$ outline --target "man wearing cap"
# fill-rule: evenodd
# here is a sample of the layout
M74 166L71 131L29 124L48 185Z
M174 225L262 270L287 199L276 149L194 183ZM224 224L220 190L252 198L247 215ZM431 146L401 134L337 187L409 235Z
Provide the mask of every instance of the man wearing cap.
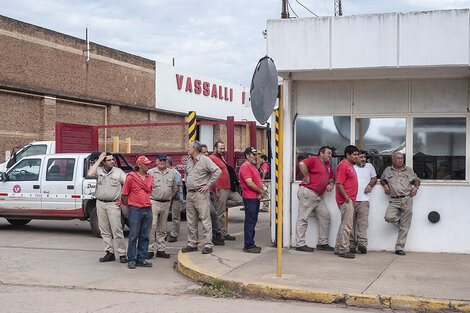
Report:
M182 252L188 252L197 251L198 237L198 219L200 218L202 222L205 240L204 247L202 251L203 255L212 253L213 248L212 237L212 227L210 217L210 197L209 188L217 181L221 174L221 170L206 156L201 154L202 149L201 144L197 141L192 141L188 147L188 151L190 158L187 162L185 168L185 179L187 191L187 197L186 208L188 231L188 245L182 249Z
M170 235L168 242L176 242L179 235L180 227L181 211L184 201L183 196L182 183L182 179L181 175L176 168L173 167L173 162L171 157L167 155L167 160L166 164L167 168L173 171L175 178L175 183L178 188L176 194L172 197L171 206L170 206L172 214L172 219Z
M395 247L395 254L400 255L405 255L404 247L406 243L407 236L411 223L412 218L413 198L416 195L420 185L420 181L415 172L409 167L404 165L404 157L402 153L397 152L392 155L392 166L387 167L384 171L381 178L381 184L383 185L385 194L390 195L390 201L385 216L385 221L398 227L398 236Z
M168 215L173 195L178 191L178 187L176 185L174 171L166 168L167 158L166 154L157 154L157 167L150 169L148 172L154 179L152 187L153 191L150 197L152 205L152 214L153 216L152 225L149 238L149 246L147 259L150 259L154 256L164 258L168 258L171 256L165 252L165 240L167 232L166 228L167 224Z
M143 267L152 267L152 263L146 261L149 241L149 235L152 225L152 204L150 200L154 178L147 173L151 162L146 156L139 156L136 161L137 165L133 171L127 175L121 196L122 202L128 209L129 234L128 249L127 253L128 261L128 269L135 269L136 266Z
M119 205L122 187L125 183L126 175L121 169L114 166L114 162L112 154L108 152L104 152L99 155L98 159L88 171L88 177L97 179L96 189L95 193L98 222L99 229L105 245L105 256L99 259L100 262L107 262L115 260L115 250L118 252L121 263L127 263L125 242L121 220L121 210ZM115 247L113 247L113 238Z
M221 169L222 173L215 186L216 206L215 205L218 222L220 229L220 234L227 240L235 241L235 237L228 234L228 230L225 224L225 214L227 206L227 202L229 200L237 206L243 205L243 200L239 193L231 190L231 181L227 163L224 159L225 151L225 144L221 141L217 141L214 145L214 153L209 158Z
M264 198L265 192L262 187L260 174L256 166L257 162L257 149L250 147L245 150L245 156L246 160L240 168L239 173L240 181L242 186L243 200L245 207L244 236L244 244L243 251L249 253L261 253L261 247L256 246L254 241L255 233L255 228L258 218L260 203L260 199Z
M313 252L314 248L307 246L305 242L305 234L308 224L308 218L311 213L314 213L318 220L319 233L317 249L321 250L332 251L335 249L328 245L328 239L330 224L330 214L328 209L321 198L321 196L325 191L329 192L333 190L334 184L334 175L331 167L329 163L332 155L332 149L328 146L322 146L319 150L318 155L307 158L299 163L299 169L303 176L302 182L297 193L299 201L299 207L296 225L297 251Z

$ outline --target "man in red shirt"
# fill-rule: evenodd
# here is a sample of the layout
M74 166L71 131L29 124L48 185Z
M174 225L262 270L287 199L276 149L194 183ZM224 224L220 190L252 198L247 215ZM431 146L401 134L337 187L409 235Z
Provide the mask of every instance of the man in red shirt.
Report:
M303 176L297 195L299 200L299 208L296 226L297 251L313 252L314 248L310 247L305 244L305 234L308 224L308 217L313 212L318 219L319 231L318 243L316 247L320 250L333 251L333 248L328 243L328 239L330 224L330 215L328 209L321 198L321 196L325 191L330 192L334 186L334 175L331 167L329 163L332 155L332 149L328 146L322 146L319 150L318 156L313 156L304 160L299 163L299 169Z
M255 231L255 226L257 222L260 204L260 200L265 196L265 192L262 187L260 174L256 166L257 162L257 149L250 147L245 150L246 160L239 169L239 176L242 187L243 195L243 201L245 205L244 237L244 246L243 251L249 253L261 253L261 247L256 246L254 241Z
M358 157L358 148L352 145L348 145L344 150L345 159L341 161L336 170L336 200L341 213L341 222L336 239L335 252L340 257L351 259L355 257L355 254L351 252L349 247L351 234L353 227L353 221L354 207L358 190L358 181L356 172L353 165L356 164Z
M152 204L150 200L150 195L152 192L153 177L147 173L151 161L145 156L139 156L136 161L137 165L134 171L128 174L122 190L121 198L123 203L128 209L129 234L129 238L127 256L129 269L134 269L138 266L143 267L152 267L152 263L146 261L149 242L149 236L152 225Z
M227 164L223 157L225 154L225 144L221 141L217 141L214 145L214 153L209 158L221 169L222 173L216 184L215 192L216 200L216 205L215 205L220 233L224 238L226 240L235 240L235 237L228 234L228 230L225 224L225 212L227 207L227 203L229 200L233 204L239 206L243 205L243 200L239 193L235 190L232 190L230 176Z

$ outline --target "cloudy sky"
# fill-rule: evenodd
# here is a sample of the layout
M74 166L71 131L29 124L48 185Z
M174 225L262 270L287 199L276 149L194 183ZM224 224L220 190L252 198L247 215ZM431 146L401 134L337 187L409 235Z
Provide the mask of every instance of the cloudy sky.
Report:
M194 72L249 86L253 69L257 62L266 52L266 43L261 33L266 27L266 20L280 18L281 0L131 0L7 0L2 2L0 14L18 20L84 39L86 25L90 24L90 40L99 44L169 64L175 59L176 65ZM470 7L470 0L342 0L343 15L394 12L402 12ZM319 16L332 16L334 0L290 0L291 17L309 17L314 16L299 4L299 2Z

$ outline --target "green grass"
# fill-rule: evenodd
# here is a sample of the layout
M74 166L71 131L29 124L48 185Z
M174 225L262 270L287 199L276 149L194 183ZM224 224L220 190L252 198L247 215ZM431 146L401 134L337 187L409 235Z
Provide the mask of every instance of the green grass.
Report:
M211 284L200 290L198 294L207 296L216 297L233 297L237 295L231 290L222 286L222 282L218 279L214 279Z

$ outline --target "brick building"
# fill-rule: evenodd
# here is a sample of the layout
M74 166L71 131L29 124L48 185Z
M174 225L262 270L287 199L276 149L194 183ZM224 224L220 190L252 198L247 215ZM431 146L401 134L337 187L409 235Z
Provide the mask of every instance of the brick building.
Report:
M0 160L4 159L4 151L9 150L14 146L23 145L36 140L55 140L55 122L94 125L139 124L165 122L185 122L186 113L158 109L156 103L156 62L90 42L90 58L87 62L86 41L53 31L5 17L0 15L0 107L2 113L0 117ZM126 136L131 138L131 152L184 151L188 140L187 126L167 126L163 127L124 128L104 130L100 128L99 135L100 148L104 149L105 139L107 143L107 150L111 149L112 136L118 136L123 140ZM237 125L235 131L235 151L241 151L245 148L246 136L245 126ZM266 132L265 128L257 127L257 145L259 149L267 148ZM226 140L226 126L214 126L212 138ZM212 116L199 117L198 120L218 120Z

